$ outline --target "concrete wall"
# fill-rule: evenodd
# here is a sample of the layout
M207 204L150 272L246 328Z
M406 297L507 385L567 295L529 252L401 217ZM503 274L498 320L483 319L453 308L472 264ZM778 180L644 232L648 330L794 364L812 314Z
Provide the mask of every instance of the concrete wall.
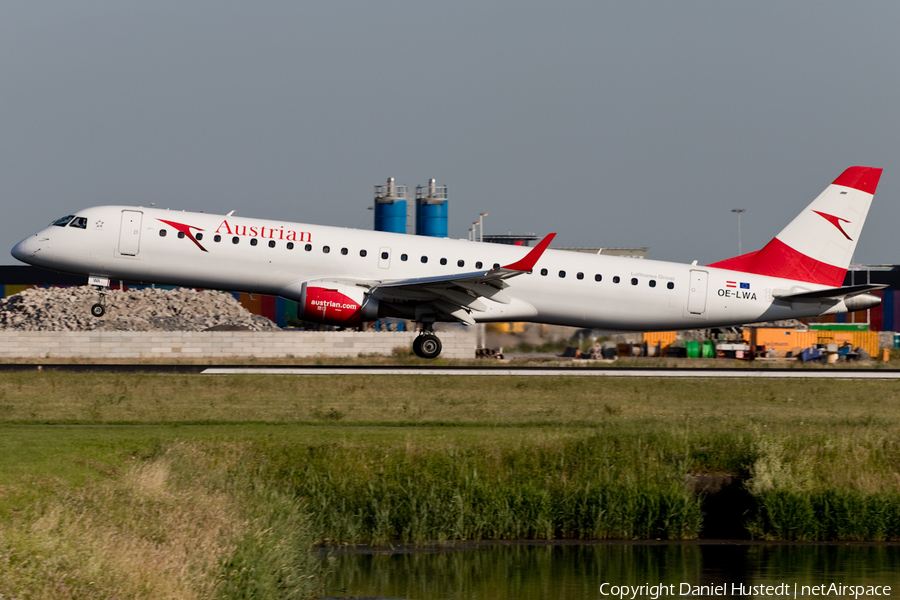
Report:
M353 357L363 354L391 355L395 347L410 349L415 333L407 332L307 332L283 331L261 332L54 332L0 331L0 358L67 358L74 357L115 359L132 358L155 358L292 357L334 356ZM474 328L465 330L439 332L443 347L441 358L469 359L474 358L475 339Z

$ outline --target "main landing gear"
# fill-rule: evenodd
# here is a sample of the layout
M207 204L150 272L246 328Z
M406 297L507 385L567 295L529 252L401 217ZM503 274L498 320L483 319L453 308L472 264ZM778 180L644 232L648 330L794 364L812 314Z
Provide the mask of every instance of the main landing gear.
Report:
M418 356L422 358L429 359L437 358L441 352L442 346L440 339L434 333L432 323L423 323L421 332L415 339L413 343L413 352Z

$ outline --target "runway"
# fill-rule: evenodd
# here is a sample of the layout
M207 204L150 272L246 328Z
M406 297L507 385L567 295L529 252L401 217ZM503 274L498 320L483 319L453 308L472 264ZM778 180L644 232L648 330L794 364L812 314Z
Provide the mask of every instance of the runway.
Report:
M477 376L533 377L538 376L579 377L684 378L710 379L719 378L831 379L900 379L900 370L864 368L741 368L737 369L694 367L674 368L601 366L597 367L523 367L497 366L493 367L421 366L402 367L392 366L277 366L153 364L0 364L0 372L54 371L76 373L80 372L137 373L180 375L233 375L336 376L340 375Z

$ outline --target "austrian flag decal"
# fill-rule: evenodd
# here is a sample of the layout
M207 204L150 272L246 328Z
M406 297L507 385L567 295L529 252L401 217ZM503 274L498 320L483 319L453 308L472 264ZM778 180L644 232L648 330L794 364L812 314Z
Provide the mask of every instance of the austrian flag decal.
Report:
M717 294L721 297L730 299L747 300L757 300L756 294L750 290L750 284L747 282L742 282L734 280L736 281L725 281L725 287L718 289Z

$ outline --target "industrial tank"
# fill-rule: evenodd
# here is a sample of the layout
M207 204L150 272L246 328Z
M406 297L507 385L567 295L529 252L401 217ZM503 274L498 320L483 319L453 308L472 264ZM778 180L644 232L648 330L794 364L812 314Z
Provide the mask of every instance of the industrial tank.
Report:
M428 186L417 186L416 193L416 234L435 237L448 237L448 213L447 186L437 186L434 179L430 179Z
M375 186L374 212L375 210L374 230L379 231L401 233L407 233L407 187L396 185L393 177L389 177L385 186Z

